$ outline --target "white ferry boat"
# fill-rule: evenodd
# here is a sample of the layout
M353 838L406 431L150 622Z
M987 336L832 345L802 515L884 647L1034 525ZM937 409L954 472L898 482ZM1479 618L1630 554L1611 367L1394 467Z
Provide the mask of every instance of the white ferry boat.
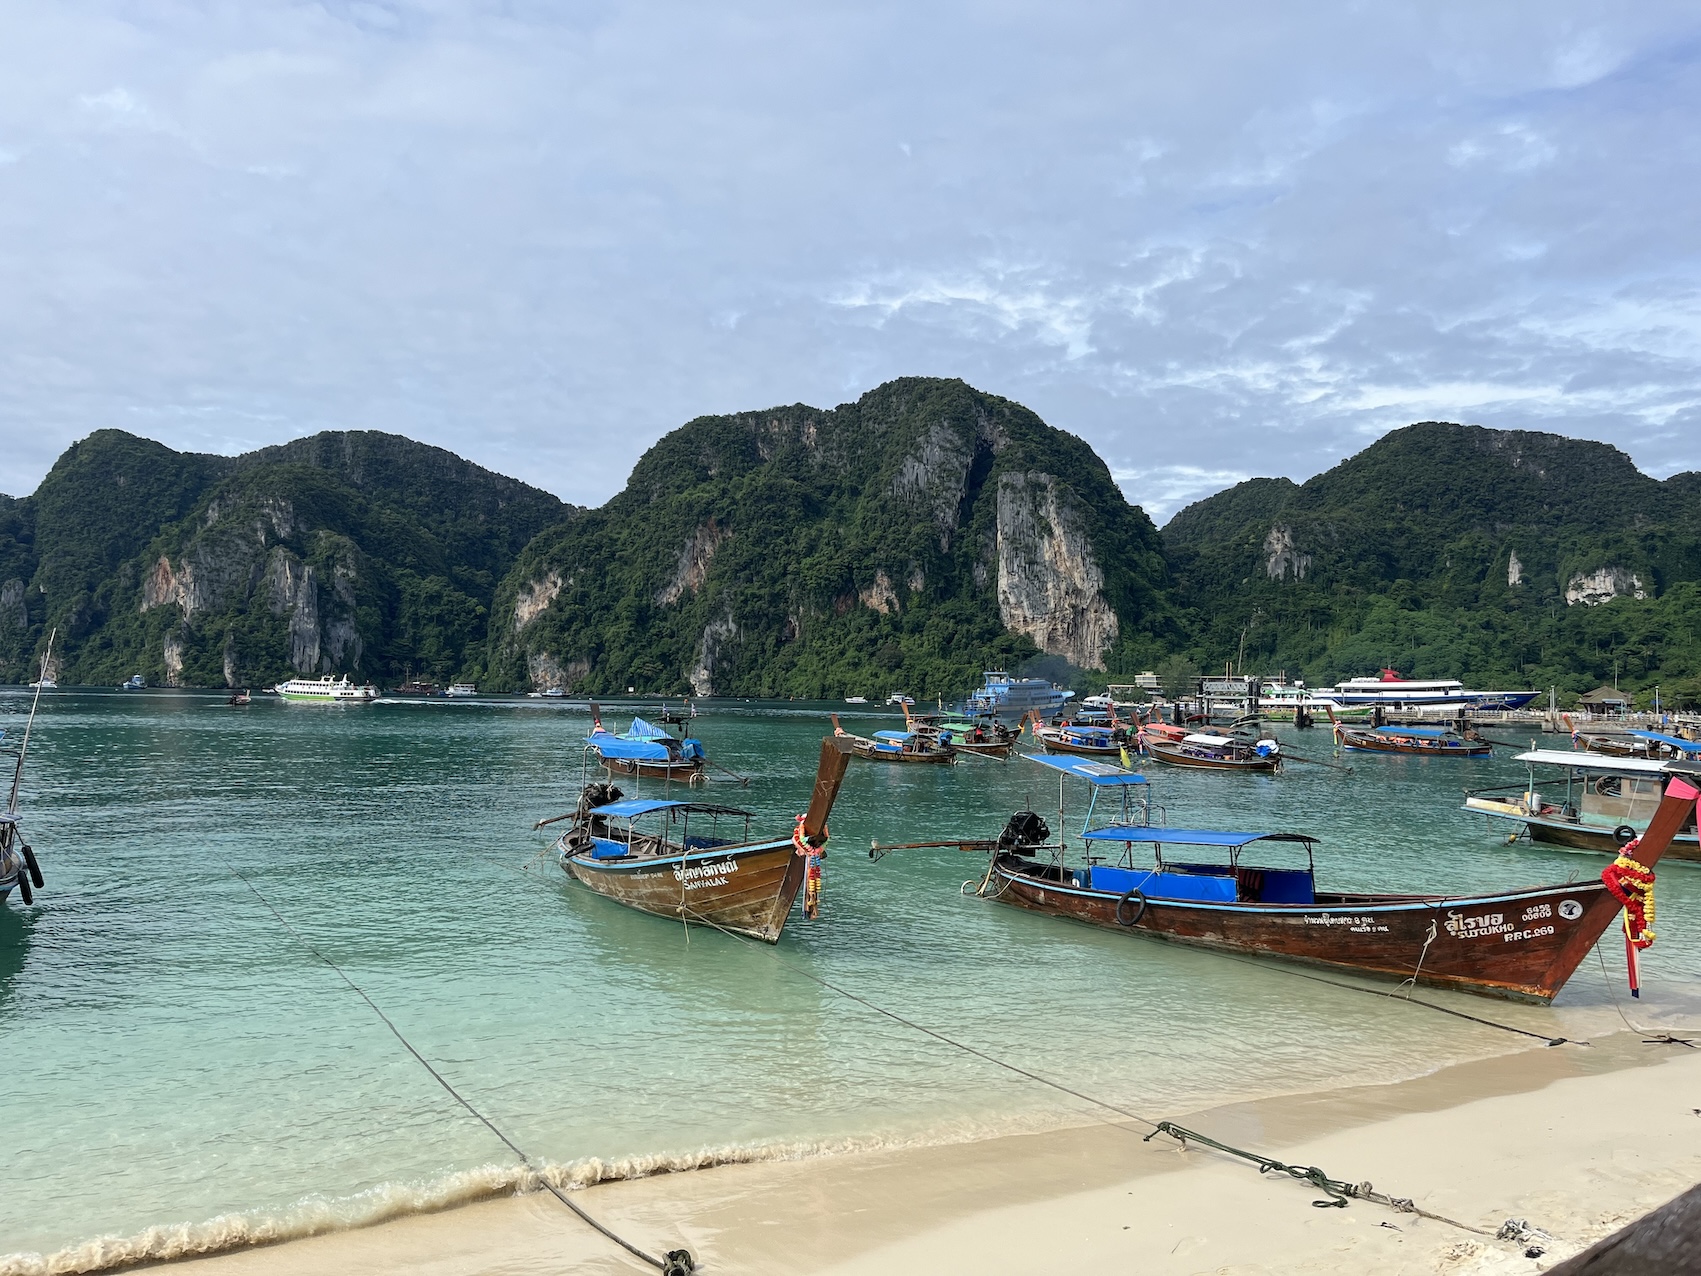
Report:
M475 696L477 692L476 684L470 683L452 683L445 692L445 696L461 698Z
M285 701L308 703L366 703L379 698L378 688L371 684L355 684L346 675L338 680L328 676L320 679L291 679L276 685L271 690Z
M1039 678L1013 678L1005 671L985 671L983 686L970 694L959 711L970 717L991 715L1008 722L1019 721L1035 709L1048 718L1076 694Z
M1369 705L1390 708L1453 707L1498 711L1522 708L1537 696L1537 691L1468 691L1459 680L1406 680L1394 669L1384 669L1379 676L1356 678L1340 683L1323 694L1331 697L1342 707Z

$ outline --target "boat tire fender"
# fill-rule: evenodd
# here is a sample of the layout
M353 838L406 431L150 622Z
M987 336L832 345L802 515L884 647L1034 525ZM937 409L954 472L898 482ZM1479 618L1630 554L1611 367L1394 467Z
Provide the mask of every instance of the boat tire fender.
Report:
M1631 825L1620 825L1613 830L1613 837L1618 846L1622 848L1639 835Z
M695 1270L694 1260L688 1250L679 1249L667 1252L662 1268L663 1276L690 1276Z
M1147 899L1140 889L1136 888L1128 891L1120 898L1116 907L1116 919L1119 925L1130 928L1138 924L1143 917L1147 907ZM1131 917L1127 915L1127 908L1132 903L1137 905Z
M20 849L30 878L35 888L39 889L44 886L44 878L32 848L27 844L23 844Z
M16 882L22 901L25 905L33 905L33 895L30 882L27 873L19 873L16 878Z

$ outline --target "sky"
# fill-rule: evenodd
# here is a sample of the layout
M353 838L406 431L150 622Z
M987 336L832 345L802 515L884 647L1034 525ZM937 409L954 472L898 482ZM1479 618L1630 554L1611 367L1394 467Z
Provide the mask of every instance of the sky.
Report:
M1701 10L1691 3L1344 3L932 2L537 3L532 0L0 0L0 492L30 492L66 445L96 429L116 426L181 449L233 453L326 429L388 430L439 445L581 504L601 504L655 439L695 416L803 402L827 408L899 375L953 376L1020 402L1091 443L1155 520L1249 475L1312 476L1397 426L1430 418L1611 441L1656 476L1701 467Z

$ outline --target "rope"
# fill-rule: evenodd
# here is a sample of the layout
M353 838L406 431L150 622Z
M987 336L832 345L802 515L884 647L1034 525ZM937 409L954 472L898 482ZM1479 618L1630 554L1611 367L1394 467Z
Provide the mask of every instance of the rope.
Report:
M1185 1148L1189 1140L1255 1164L1261 1174L1278 1173L1309 1183L1327 1195L1329 1199L1312 1201L1313 1206L1319 1208L1345 1208L1350 1199L1364 1199L1404 1213L1409 1213L1480 1235L1500 1239L1500 1235L1421 1208L1409 1198L1400 1198L1376 1191L1369 1181L1356 1184L1331 1178L1318 1166L1295 1166L1223 1143L1192 1130L1165 1121L1142 1141L1147 1142L1161 1134L1174 1138Z
M250 879L226 861L225 866L296 940L299 944L330 969L360 998L412 1056L453 1099L504 1144L553 1196L593 1229L645 1263L665 1272L679 1270L677 1255L684 1251L671 1251L664 1261L635 1246L595 1219L543 1176L528 1154L452 1085L436 1067L421 1054L370 996L346 974L342 968L313 944L263 895Z
M1162 1132L1185 1142L1187 1138L1259 1165L1260 1173L1279 1171L1313 1184L1337 1199L1312 1203L1316 1206L1346 1206L1348 1197L1361 1199L1496 1239L1497 1234L1424 1210L1408 1198L1397 1198L1375 1191L1370 1183L1351 1184L1329 1178L1319 1167L1298 1168L1212 1140L1168 1121L1154 1121L1142 1115L1029 1070L906 1018L791 962L770 947L767 954L782 967L898 1023L1012 1073L1150 1127L1151 1132L1141 1140L1146 1143ZM703 924L753 947L755 942L692 910L693 916ZM1123 1131L1127 1127L1099 1118L1102 1123Z
M1667 1044L1682 1045L1692 1049L1697 1048L1691 1038L1675 1036L1672 1032L1658 1032L1637 1026L1626 1015L1606 968L1601 946L1598 942L1595 949L1603 982L1621 1020L1629 1030L1643 1037L1645 1044Z

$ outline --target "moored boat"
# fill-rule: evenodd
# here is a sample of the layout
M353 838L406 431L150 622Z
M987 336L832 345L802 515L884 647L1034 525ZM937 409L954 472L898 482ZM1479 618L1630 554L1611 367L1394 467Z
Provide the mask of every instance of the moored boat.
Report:
M1135 821L1091 826L1091 812L1081 839L1085 850L1123 850L1117 863L1083 852L1083 865L1068 864L1066 846L1006 849L988 841L992 859L979 893L998 902L1134 934L1245 955L1267 957L1518 1000L1550 1002L1623 908L1624 877L1651 873L1700 797L1695 774L1667 773L1657 813L1639 842L1626 847L1613 878L1455 895L1334 892L1317 889L1314 838L1302 833L1168 828ZM1100 775L1075 774L1098 787L1139 782L1131 773L1100 765ZM1064 770L1059 760L1034 757L1034 761Z
M1336 743L1344 750L1425 756L1492 757L1492 744L1473 733L1440 726L1386 726L1366 729L1349 727L1335 720L1331 714Z
M1054 726L1035 724L1031 728L1034 737L1048 753L1088 756L1119 757L1124 751L1133 747L1133 734L1122 724L1084 722L1077 720Z
M1178 741L1160 736L1148 735L1146 739L1147 754L1154 760L1172 766L1202 769L1274 773L1281 767L1280 743L1270 738L1252 740L1241 737L1194 732L1185 735Z
M1408 709L1432 707L1471 708L1488 711L1508 711L1522 708L1536 697L1537 691L1476 691L1466 689L1461 681L1452 679L1407 679L1392 668L1384 668L1378 676L1349 679L1321 693L1340 707L1375 706L1390 709Z
M469 698L478 695L476 684L472 683L457 682L450 685L443 694L447 697L458 698Z
M1515 755L1530 768L1526 785L1468 791L1464 809L1510 825L1514 836L1525 834L1531 842L1559 849L1615 855L1623 841L1645 832L1659 807L1668 760L1600 755L1583 751L1537 749ZM1675 861L1701 862L1701 845L1693 819L1675 829L1665 855ZM1538 782L1537 767L1553 767L1558 772Z
M135 674L125 682L119 686L119 690L128 690L145 689L146 685L145 680L141 674Z
M338 680L328 676L318 679L295 678L278 683L271 690L286 702L297 703L367 703L378 698L379 694L377 687L371 684L355 684L345 675Z
M1035 711L1048 719L1074 696L1073 692L1040 678L1016 678L1001 669L983 672L983 685L969 694L959 710L964 716L972 718L991 716L1012 724L1019 722Z
M22 737L14 744L6 738L6 733L0 729L0 754L10 754L15 762L6 810L0 813L0 904L16 889L24 905L33 904L35 891L44 887L44 876L31 846L25 841L18 813L22 774L42 688L38 684ZM50 634L42 665L44 671L48 666L57 632L56 627Z
M928 735L962 753L1005 760L1009 758L1020 739L1022 727L1009 728L993 716L973 721L947 715L911 713L905 706L906 725L912 732Z
M703 803L626 798L608 784L587 785L567 832L556 843L557 859L565 872L597 893L629 907L659 916L704 924L771 943L777 942L800 890L806 890L805 912L813 918L819 899L820 861L826 843L828 820L851 753L842 737L823 739L809 808L789 834L754 840L749 835L751 812Z
M888 730L877 731L872 738L855 735L844 731L835 713L832 717L835 737L848 742L847 746L855 756L871 761L902 764L949 765L955 763L956 747L936 736L908 730L904 731Z
M643 719L634 717L627 731L618 734L605 729L600 720L600 709L593 704L593 729L586 741L586 747L597 754L604 769L614 774L660 778L695 784L705 782L706 754L700 741L692 738L678 739Z

